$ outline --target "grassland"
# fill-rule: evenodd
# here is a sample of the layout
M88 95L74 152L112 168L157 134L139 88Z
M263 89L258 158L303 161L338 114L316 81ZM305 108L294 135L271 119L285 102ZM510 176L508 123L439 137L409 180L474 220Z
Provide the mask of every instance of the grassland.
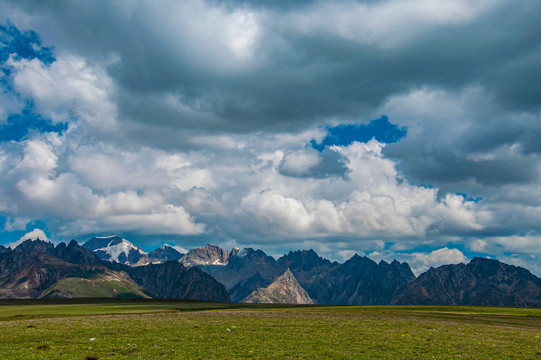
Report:
M387 307L307 306L303 307L136 300L113 301L81 300L68 302L51 300L36 302L0 302L0 358L13 359L252 359L349 359L353 358L384 359L541 359L541 309L493 308L483 307Z

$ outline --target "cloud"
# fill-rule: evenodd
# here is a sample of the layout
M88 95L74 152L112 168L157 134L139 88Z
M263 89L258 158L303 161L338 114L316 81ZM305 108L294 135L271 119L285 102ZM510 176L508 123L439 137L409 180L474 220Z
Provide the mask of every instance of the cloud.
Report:
M113 4L104 0L86 4L83 16L77 2L51 6L47 3L17 2L6 6L28 14L25 24L34 28L49 42L55 42L60 52L69 51L81 57L108 59L113 55L119 60L106 68L116 87L119 118L135 120L143 127L149 124L164 125L163 134L168 128L197 129L208 131L246 132L264 129L279 131L304 128L308 125L364 117L391 96L428 84L445 89L456 90L477 84L491 88L498 102L516 98L517 87L506 74L537 74L536 58L539 48L535 36L521 36L535 33L539 26L532 14L539 10L536 2L521 2L512 6L501 1L446 1L435 4L424 1L413 4L401 0L361 2L351 1L301 3L295 6L262 6L258 3L210 2L191 0L180 4L168 1L160 4L146 2ZM531 99L520 108L529 111L536 102L536 78L520 77L521 99ZM497 27L491 24L504 17ZM513 109L522 105L514 100ZM515 71L501 71L510 67ZM104 16L111 20L103 23Z
M38 110L54 123L69 122L74 116L94 128L104 132L116 131L116 106L110 100L113 83L106 73L99 67L89 66L83 58L72 56L61 56L49 66L38 59L29 60L25 59L16 60L12 57L5 63L13 69L13 84L16 91L23 96L31 98L35 103Z
M412 257L411 264L416 274L419 274L425 271L430 267L435 267L447 264L451 264L464 263L468 260L464 254L460 250L456 249L451 249L444 247L445 248L438 249L428 253L412 253L411 255Z
M348 178L299 179L285 178L270 173L264 183L250 190L249 194L243 196L239 207L252 222L245 225L262 236L276 232L284 236L302 238L335 235L342 235L366 237L377 236L391 237L396 236L415 236L423 238L431 232L441 234L473 231L483 228L476 218L475 204L458 195L449 195L440 202L436 197L436 190L423 187L413 186L401 180L401 175L397 172L395 163L382 157L381 150L386 145L373 140L365 144L356 142L348 146L340 147L336 146L332 149L345 157L348 171ZM296 169L303 169L302 165Z
M0 1L0 17L13 23L1 29L0 135L0 213L16 225L46 218L48 229L63 236L119 231L144 233L149 239L165 235L195 242L210 238L229 244L256 244L279 254L281 248L313 244L338 259L340 251L373 249L430 253L447 246L506 257L511 249L516 261L526 261L541 229L540 136L539 57L541 53L539 2L520 2L450 0L436 3L424 1L414 3L400 0L267 2L243 0L164 2L64 2Z
M386 112L409 130L407 138L386 147L384 151L386 155L400 160L404 172L414 181L427 184L437 184L446 192L465 192L471 196L489 199L494 194L503 194L509 191L499 191L502 186L511 185L515 187L528 184L535 185L539 177L539 155L531 144L531 134L538 133L540 113L516 113L501 107L492 96L488 95L486 89L475 87L470 87L457 92L450 92L435 88L423 88L412 90L406 94L390 97L387 102L380 110Z
M377 260L382 260L391 261L395 259L408 262L415 275L418 276L426 271L431 267L438 267L442 265L463 263L467 263L468 259L459 249L444 247L428 252L396 253L389 251L375 251L367 255L371 258Z

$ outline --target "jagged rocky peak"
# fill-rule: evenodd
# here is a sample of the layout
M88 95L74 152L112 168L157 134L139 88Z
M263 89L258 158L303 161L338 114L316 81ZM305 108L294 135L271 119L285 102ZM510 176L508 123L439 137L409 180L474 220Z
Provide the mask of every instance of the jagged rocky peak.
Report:
M215 245L209 244L208 246L202 247L192 249L178 261L187 267L207 265L223 266L228 264L229 257L229 252Z
M267 287L258 289L241 301L244 303L263 303L286 304L314 304L314 302L298 282L288 267L285 272L277 278Z
M211 276L195 267L187 269L177 261L169 261L159 264L151 264L147 266L134 267L129 269L128 273L136 283L140 285L151 294L154 298L167 299L188 299L206 301L231 302L230 297L225 287Z
M151 262L163 262L171 260L176 261L180 260L185 254L175 247L168 244L164 244L159 248L152 251L148 254L148 256Z
M229 255L229 261L233 261L233 259L237 259L237 260L241 259L246 262L250 262L257 261L270 257L263 251L259 249L256 250L252 248L234 248L234 253Z
M131 266L148 264L149 262L147 255L144 251L127 240L117 236L110 236L106 237L95 237L86 242L83 246L91 250L97 254L100 259L108 261L112 261Z
M431 268L426 272L422 274L393 298L392 304L433 305L480 305L503 306L541 306L541 280L526 269L516 266L506 264L499 261L485 258L476 257L467 264L458 264L444 265L437 268Z
M238 255L241 250L239 247L235 247L230 251L229 255L230 257L237 256L238 256Z
M38 237L36 240L29 239L24 241L17 246L14 250L18 252L27 252L36 251L46 253L48 253L54 249L52 242L40 240Z
M64 242L57 245L52 254L57 257L67 262L80 265L84 265L95 264L101 261L96 254L90 250L84 247L79 245L76 240L71 240L67 246Z
M316 267L321 266L325 266L331 264L330 260L325 259L320 256L312 249L306 250L291 251L286 255L283 256L277 261L281 264L297 271L309 271Z

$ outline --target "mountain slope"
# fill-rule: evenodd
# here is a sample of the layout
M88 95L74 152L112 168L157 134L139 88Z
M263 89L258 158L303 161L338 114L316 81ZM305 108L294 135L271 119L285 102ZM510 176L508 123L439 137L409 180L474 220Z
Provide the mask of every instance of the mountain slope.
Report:
M272 281L284 271L277 264L275 259L266 255L263 251L247 248L235 255L229 257L227 266L202 267L202 269L210 274L225 286L234 302L238 302L259 288L268 286Z
M383 305L388 304L395 295L401 288L415 279L413 272L407 263L400 263L396 260L389 264L384 261L377 263L367 257L362 257L356 254L348 260L329 273L329 279L319 278L311 284L311 290L317 294L316 300L321 299L329 304L364 305Z
M134 282L126 273L108 270L96 271L90 273L85 277L68 277L60 280L40 295L40 298L72 298L83 297L87 298L96 297L104 298L108 297L125 298L150 298L141 287Z
M6 253L11 251L11 249L9 248L3 247L5 246L0 245L0 254Z
M59 246L55 248L53 244L39 240L27 240L10 252L0 255L0 298L37 298L47 289L63 278L71 276L78 276L80 273L96 267L100 267L98 258L87 249L77 249L77 244L74 240L68 245ZM83 261L82 265L71 263L71 258ZM73 253L68 253L68 249L74 250Z
M99 258L106 261L112 261L131 266L148 264L150 261L144 251L127 240L117 236L111 236L107 237L94 237L82 245L98 255Z
M296 280L294 276L288 268L284 273L275 280L267 287L258 289L240 302L245 303L260 303L283 304L314 304L314 302Z
M502 306L541 306L541 280L524 268L506 264L496 260L476 257L468 264L446 265L430 269L421 275L413 282L408 285L392 299L392 304L433 305L479 305Z
M145 266L130 268L128 273L136 283L140 285L156 298L167 299L187 299L207 301L230 302L230 297L225 287L211 276L195 267L187 269L177 261L168 261L161 264L152 264Z

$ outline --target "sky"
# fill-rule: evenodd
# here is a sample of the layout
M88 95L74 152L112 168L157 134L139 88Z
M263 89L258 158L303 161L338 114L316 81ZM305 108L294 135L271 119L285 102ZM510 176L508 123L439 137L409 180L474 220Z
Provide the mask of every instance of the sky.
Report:
M228 249L234 246L259 248L274 257L292 250L312 248L324 257L342 262L356 253L379 259L407 261L417 274L440 264L466 262L474 256L486 256L524 267L541 276L541 56L541 2L532 0L350 1L172 0L64 1L0 0L0 244L9 245L27 237L43 237L56 242L119 234L148 251L165 243L188 248L214 243Z

